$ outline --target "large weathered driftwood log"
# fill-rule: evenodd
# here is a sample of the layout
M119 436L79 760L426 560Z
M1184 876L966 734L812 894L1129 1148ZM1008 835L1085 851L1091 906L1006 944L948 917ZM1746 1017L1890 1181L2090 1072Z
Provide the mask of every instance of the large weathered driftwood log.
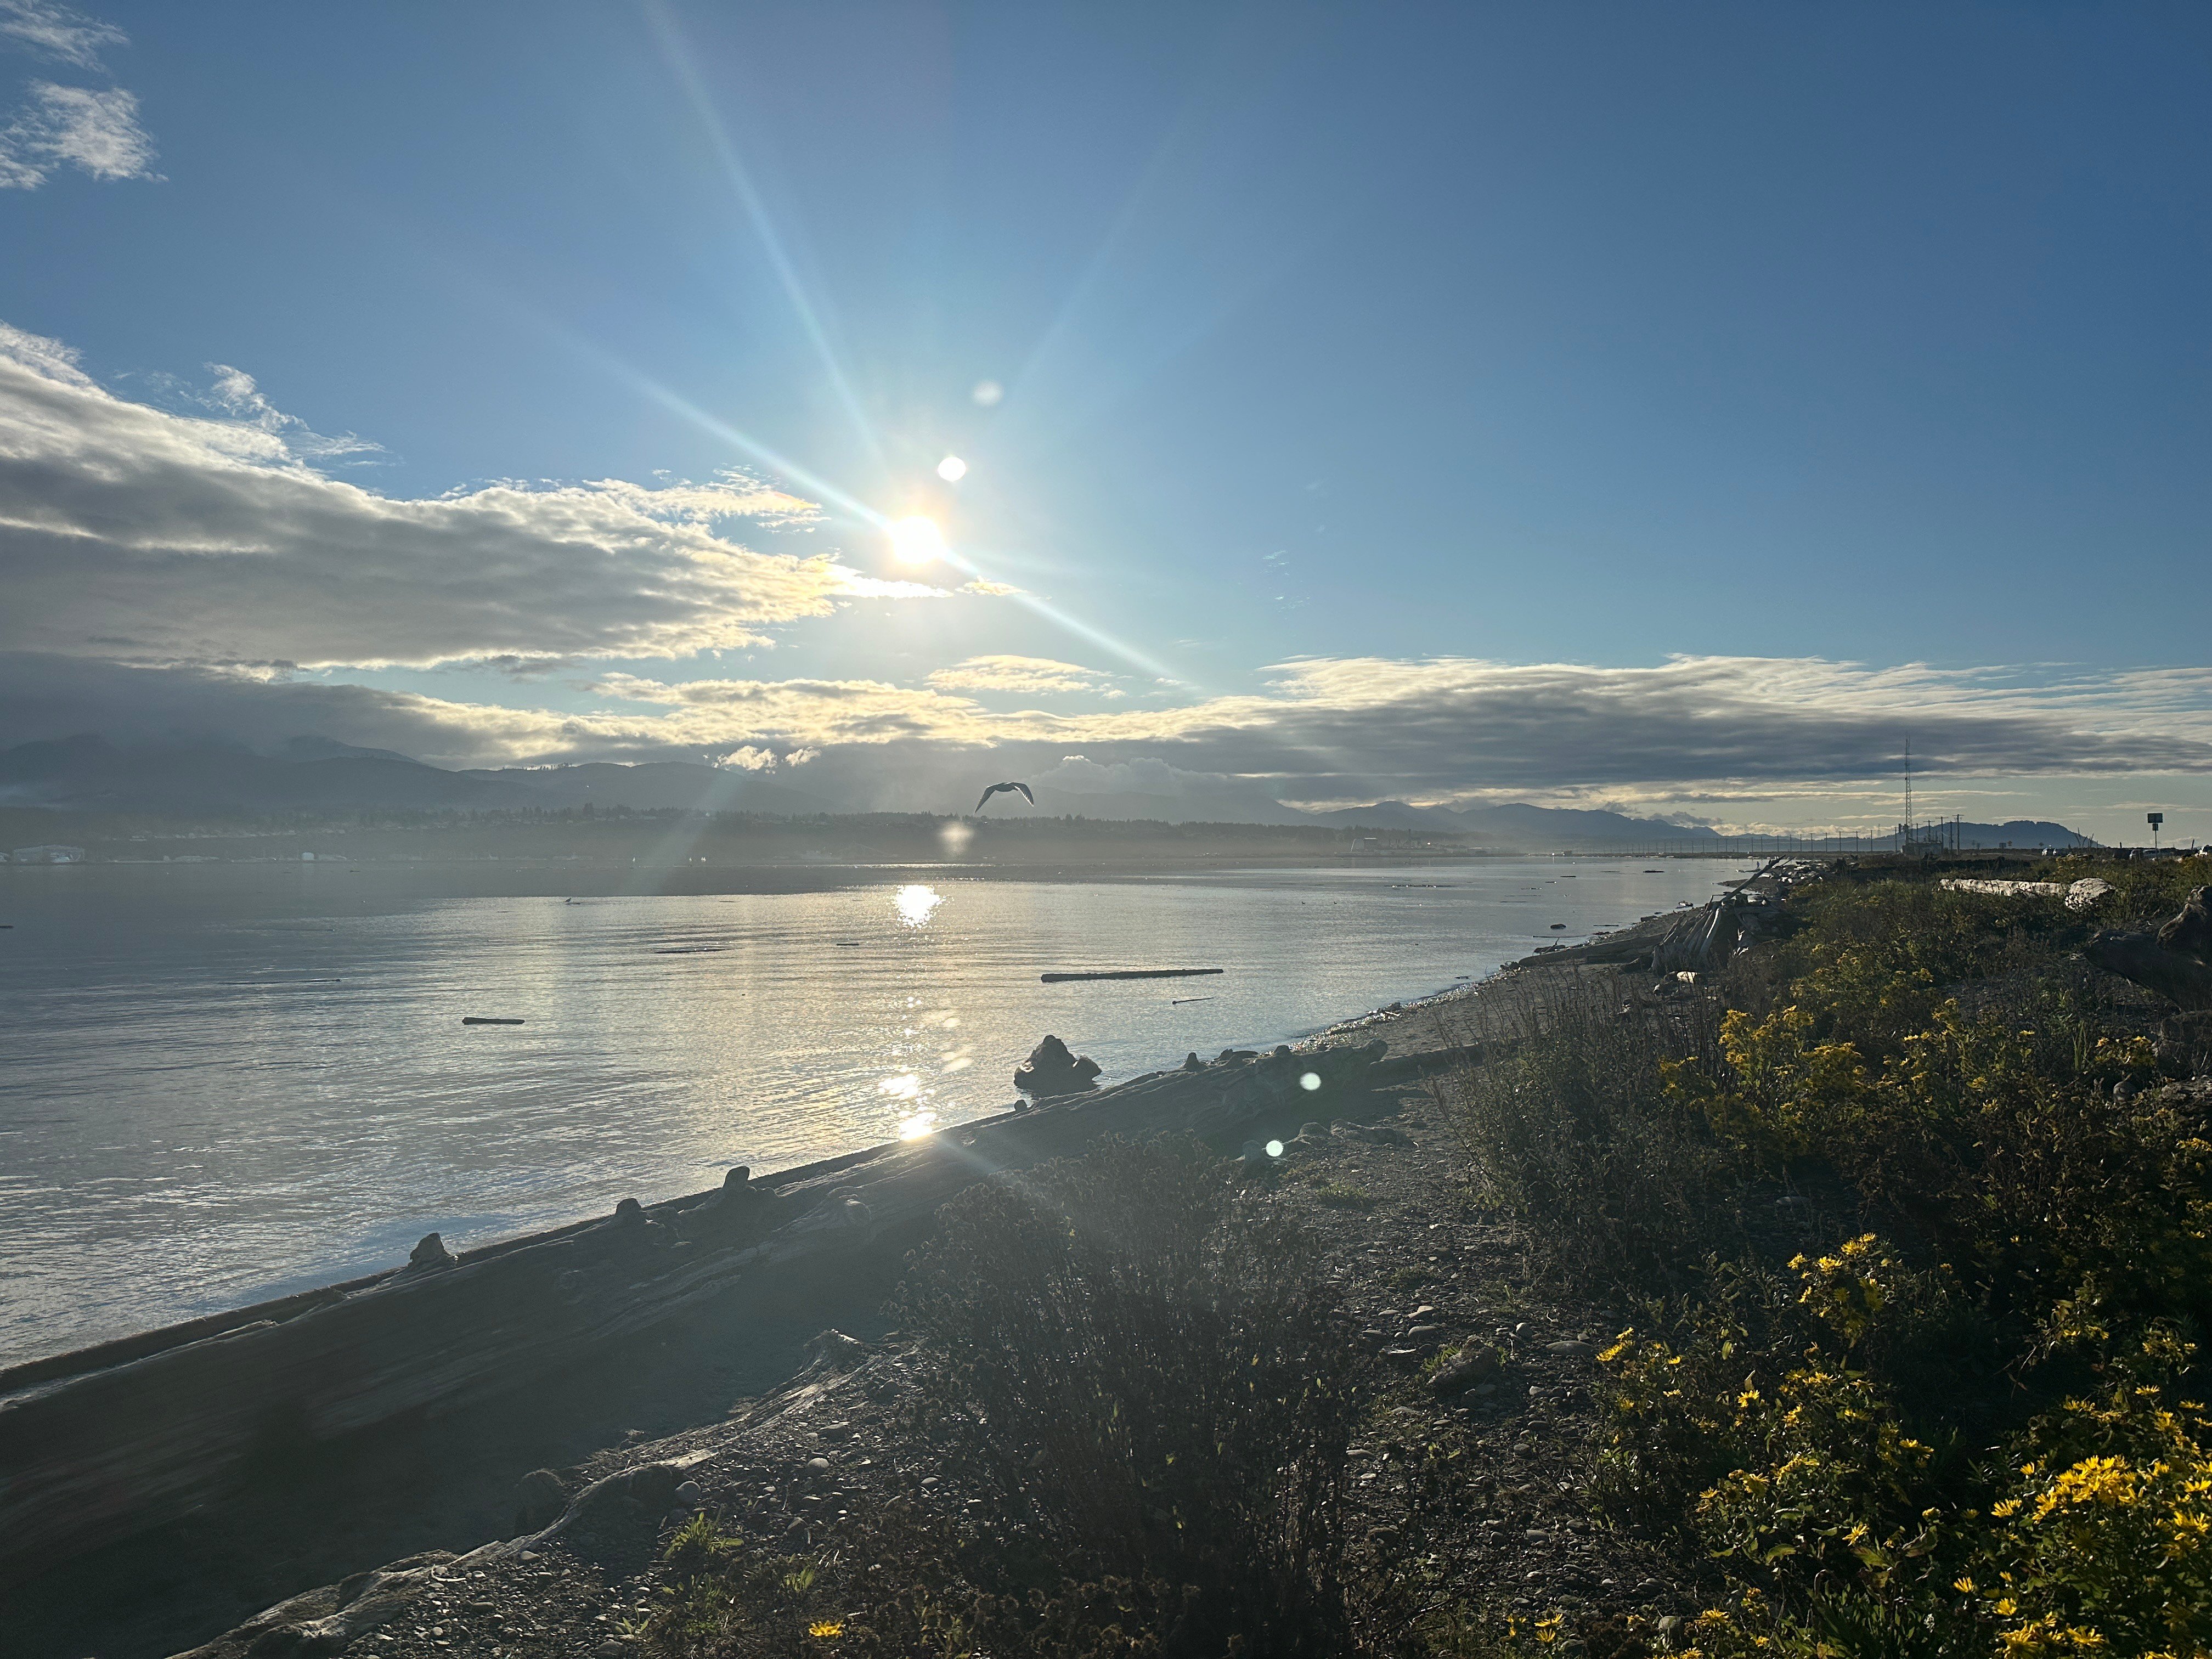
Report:
M331 1440L416 1411L437 1414L495 1396L570 1367L607 1344L668 1320L757 1277L860 1250L884 1231L920 1222L980 1176L1076 1152L1100 1135L1182 1128L1210 1136L1313 1096L1299 1082L1310 1071L1332 1085L1368 1080L1384 1045L1231 1058L811 1165L778 1177L645 1206L626 1200L613 1217L452 1255L424 1249L410 1267L0 1373L0 1580L91 1544L172 1519L224 1487L257 1450L290 1442Z
M2154 931L2099 932L2084 945L2084 953L2092 963L2165 996L2183 1010L2212 1010L2212 910L2208 910L2206 886L2192 890L2179 912Z

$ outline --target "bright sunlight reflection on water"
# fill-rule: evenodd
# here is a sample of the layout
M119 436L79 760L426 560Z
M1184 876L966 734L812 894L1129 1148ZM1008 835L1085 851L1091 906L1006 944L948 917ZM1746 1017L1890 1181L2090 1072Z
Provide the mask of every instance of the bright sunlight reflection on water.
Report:
M927 923L934 912L944 902L942 896L931 887L924 884L909 884L898 890L893 901L901 921L908 927L920 927Z

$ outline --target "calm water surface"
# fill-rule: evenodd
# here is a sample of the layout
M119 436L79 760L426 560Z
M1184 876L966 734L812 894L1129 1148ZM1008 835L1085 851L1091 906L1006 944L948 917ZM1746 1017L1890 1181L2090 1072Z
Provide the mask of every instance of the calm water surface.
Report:
M711 1186L735 1162L769 1170L1011 1106L1011 1072L1048 1030L1102 1062L1107 1082L1233 1046L1265 1046L1486 973L1533 947L1711 896L1734 863L1536 859L1367 869L1220 872L1096 884L978 880L951 869L807 893L585 899L423 896L422 877L283 866L1 868L0 1082L0 1362L46 1353L398 1262L428 1231L458 1246ZM1042 985L1041 971L1135 966L1221 966L1220 979ZM525 1026L463 1028L463 1014L520 1016Z

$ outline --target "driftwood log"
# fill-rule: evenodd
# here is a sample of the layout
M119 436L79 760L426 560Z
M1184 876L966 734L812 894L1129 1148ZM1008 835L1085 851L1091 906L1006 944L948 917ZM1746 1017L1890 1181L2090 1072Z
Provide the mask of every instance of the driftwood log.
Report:
M725 1188L646 1206L625 1199L614 1217L461 1252L422 1247L408 1267L0 1371L0 1582L98 1543L175 1518L234 1482L258 1454L343 1437L411 1413L438 1415L527 1385L748 1282L861 1250L888 1229L918 1224L975 1179L1079 1152L1097 1137L1178 1129L1218 1137L1251 1120L1323 1099L1300 1083L1311 1072L1328 1087L1373 1085L1421 1069L1422 1058L1385 1063L1380 1041L1361 1046L1234 1056L806 1166L755 1182L736 1171Z
M2208 888L2200 885L2191 891L2179 911L2156 929L2126 932L2100 931L2084 945L2084 955L2094 963L2167 998L2179 1008L2192 1011L2212 1010L2212 909L2207 909Z

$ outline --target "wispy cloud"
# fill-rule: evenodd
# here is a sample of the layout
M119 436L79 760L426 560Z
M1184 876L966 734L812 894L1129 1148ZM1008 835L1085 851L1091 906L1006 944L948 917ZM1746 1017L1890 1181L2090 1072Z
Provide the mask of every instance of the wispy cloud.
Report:
M1025 694L1095 693L1109 690L1112 677L1079 665L1048 659L1009 654L975 656L927 675L927 684L940 690L1007 692Z
M100 69L99 52L102 47L127 46L129 37L118 27L69 8L40 0L0 0L0 42L80 68Z
M153 167L156 149L139 121L137 98L122 88L88 88L36 79L25 88L25 100L0 127L0 189L36 189L61 167L73 167L101 180L160 179ZM0 48L9 47L82 70L100 71L100 49L128 45L128 36L114 26L49 0L0 0Z
M228 364L210 363L206 366L213 379L208 392L200 400L203 404L278 438L293 456L324 458L380 453L382 447L349 433L334 438L314 432L303 420L276 409L260 390L253 376Z
M0 131L0 188L32 189L46 182L58 166L73 166L100 179L159 179L152 167L155 153L152 140L138 122L136 95L120 88L95 90L34 81L28 88L29 100Z

